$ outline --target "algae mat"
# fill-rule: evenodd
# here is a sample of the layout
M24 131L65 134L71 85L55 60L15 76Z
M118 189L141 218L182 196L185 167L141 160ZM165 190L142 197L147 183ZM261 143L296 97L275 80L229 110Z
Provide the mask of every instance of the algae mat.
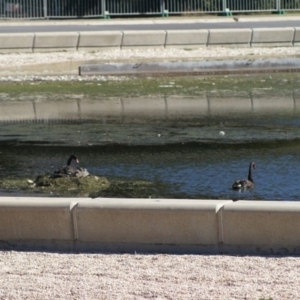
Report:
M123 77L102 76L98 78L86 78L79 81L55 81L39 80L8 82L0 82L0 101L5 100L19 99L46 98L53 96L52 100L64 100L69 97L74 98L87 97L95 99L103 97L130 97L168 95L185 95L194 96L206 92L212 93L226 91L234 92L243 91L258 90L265 93L270 93L284 90L288 91L298 89L300 81L300 75L295 73L277 73L269 75L265 74L260 75L204 76L144 77L125 76Z

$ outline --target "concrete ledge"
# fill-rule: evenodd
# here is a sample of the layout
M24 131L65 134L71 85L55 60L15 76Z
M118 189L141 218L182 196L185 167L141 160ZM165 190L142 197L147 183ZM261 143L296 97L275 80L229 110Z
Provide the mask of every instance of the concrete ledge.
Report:
M60 32L4 34L0 34L0 53L35 52L64 51L86 51L106 49L157 47L161 48L166 47L172 47L191 48L209 46L242 47L264 47L299 46L300 42L300 27L292 28L264 28L242 29L222 29L200 30L170 30L166 31L162 30L156 31L131 31L75 32Z
M80 32L79 35L78 50L89 51L93 50L112 49L120 48L121 46L123 34L122 32L108 31L103 31L99 32Z
M132 75L155 74L178 74L182 73L197 74L228 74L253 73L279 71L292 71L300 70L300 58L283 58L277 59L271 58L269 59L251 59L229 60L213 60L191 61L179 61L171 62L165 61L149 63L117 63L95 64L88 64L80 66L79 71L79 75Z
M168 48L170 47L185 48L205 47L207 45L208 37L208 30L176 30L168 30L166 36L166 40L165 47Z
M33 51L34 35L33 33L15 33L5 34L1 33L0 36L0 53L8 53L13 52L11 53L22 52L29 52L29 53Z
M77 49L78 41L79 37L79 33L75 32L56 32L54 33L35 33L34 45L33 48L34 52L38 52L59 51L76 51Z
M251 45L253 47L284 47L293 46L294 35L295 29L293 28L252 28L253 32L252 36Z
M163 47L165 46L166 36L166 31L124 31L123 34L122 48L131 47L129 48L144 47Z
M251 201L211 200L133 199L121 199L101 198L97 199L77 198L33 198L1 197L0 202L0 249L15 250L83 251L88 252L92 251L105 252L109 251L183 253L217 253L266 255L272 254L300 255L300 202Z
M93 200L78 204L77 211L78 235L78 239L81 244L87 241L91 245L103 244L108 243L108 245L116 244L146 245L164 245L165 247L180 246L204 246L214 252L218 252L218 244L219 240L218 231L218 221L216 212L219 204L224 204L228 201L192 200L177 201L179 200L143 199L100 199L96 201Z
M300 27L295 27L295 31L293 43L293 46L297 46L296 47L300 46Z
M208 46L216 46L237 47L250 47L251 38L252 34L252 30L250 29L230 29L232 30L224 29L211 29L209 31Z
M262 201L239 201L232 203L227 203L224 207L223 212L223 251L228 252L237 251L258 254L266 253L277 254L294 254L299 253L300 247L300 203L296 202L278 202L272 201L268 202Z
M46 244L54 246L60 246L73 243L74 237L73 223L70 211L70 199L25 198L17 198L5 197L0 199L0 222L1 226L0 236L0 240L3 244L20 246L21 244L26 245L27 242L41 245Z

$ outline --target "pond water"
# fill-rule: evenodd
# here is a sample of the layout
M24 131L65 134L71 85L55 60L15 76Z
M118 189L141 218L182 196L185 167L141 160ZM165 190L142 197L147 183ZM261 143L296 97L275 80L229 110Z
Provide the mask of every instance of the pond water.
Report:
M300 130L300 112L294 109L286 111L278 110L274 112L254 111L214 114L154 118L102 118L98 120L67 122L50 122L5 123L1 124L0 145L0 179L9 176L33 178L64 164L71 153L76 153L80 159L80 166L88 169L90 173L110 178L117 177L132 179L144 179L168 184L172 193L158 195L162 197L175 198L182 197L204 199L242 199L294 201L300 200ZM248 166L251 161L256 161L257 168L252 174L257 187L252 191L242 192L234 191L230 188L234 180L247 178ZM18 191L10 191L9 194L23 194ZM8 195L7 191L1 190L0 195Z

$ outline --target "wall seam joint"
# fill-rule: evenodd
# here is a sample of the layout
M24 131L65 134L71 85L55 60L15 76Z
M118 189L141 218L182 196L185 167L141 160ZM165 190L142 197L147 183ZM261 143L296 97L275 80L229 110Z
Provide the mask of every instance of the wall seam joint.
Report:
M224 235L223 217L223 212L225 204L233 202L230 200L223 203L218 204L216 207L216 211L218 226L218 240L219 252L220 254L223 253Z
M71 202L70 205L71 218L72 222L73 234L74 250L76 253L77 249L77 241L79 237L78 229L77 214L77 208L79 203L77 202Z
M120 49L123 49L124 37L124 31L121 31L122 37L121 38Z
M294 27L293 26L294 30L293 38L292 42L292 46L295 47L295 43L296 33L296 28Z
M250 28L251 32L250 41L250 48L252 48L253 38L253 28Z

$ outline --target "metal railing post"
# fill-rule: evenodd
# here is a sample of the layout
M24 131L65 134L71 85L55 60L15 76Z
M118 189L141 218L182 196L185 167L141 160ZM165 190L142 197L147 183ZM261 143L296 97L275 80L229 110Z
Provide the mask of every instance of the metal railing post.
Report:
M165 0L160 0L160 15L163 17L167 17L169 16L169 12L165 9Z
M222 13L218 14L220 15L225 16L231 16L232 14L227 6L227 0L222 0Z
M225 15L226 13L227 5L227 1L225 0L222 1L222 7L223 5L222 10Z
M281 0L276 0L276 11L274 11L278 14L284 14L285 12L281 7Z
M102 10L101 14L102 12L102 17L105 17L106 5L106 0L101 0L102 5L101 3Z
M47 0L43 0L43 5L44 19L48 18L47 7Z

